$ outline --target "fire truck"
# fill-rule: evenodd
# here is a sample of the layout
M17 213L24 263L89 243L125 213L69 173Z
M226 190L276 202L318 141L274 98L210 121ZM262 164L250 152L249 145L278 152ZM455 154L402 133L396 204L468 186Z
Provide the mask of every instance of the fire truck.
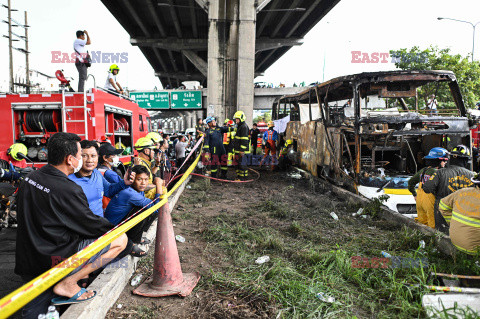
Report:
M133 151L133 145L140 137L144 137L149 131L151 126L150 117L147 111L128 98L114 95L100 89L93 88L88 92L78 93L62 90L58 93L24 94L14 94L0 95L0 126L2 130L0 137L0 151L6 151L14 142L20 142L26 145L28 149L27 157L38 167L45 165L48 157L47 144L49 137L58 132L64 132L75 133L83 139L102 141L108 141L113 145L126 150L121 157L122 162L129 161Z

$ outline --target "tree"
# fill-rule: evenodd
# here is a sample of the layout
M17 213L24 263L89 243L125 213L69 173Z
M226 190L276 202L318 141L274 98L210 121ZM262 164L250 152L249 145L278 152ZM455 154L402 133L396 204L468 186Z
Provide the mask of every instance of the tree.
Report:
M448 70L453 71L457 79L466 107L473 108L480 99L480 65L478 61L471 62L470 57L463 57L458 54L453 56L450 52L450 49L442 49L432 46L425 50L421 50L419 47L415 46L409 50L407 48L389 52L395 62L395 66L403 70ZM439 107L453 107L450 92L447 83L439 84L432 83L418 89L419 100L423 100L425 103L431 94L436 94L439 103Z

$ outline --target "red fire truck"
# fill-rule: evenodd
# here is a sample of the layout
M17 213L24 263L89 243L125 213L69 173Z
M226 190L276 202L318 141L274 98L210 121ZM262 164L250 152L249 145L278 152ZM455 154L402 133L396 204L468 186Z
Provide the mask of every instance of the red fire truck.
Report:
M48 138L57 132L68 132L77 134L83 139L96 140L100 141L107 139L113 144L130 151L128 155L124 153L123 161L129 160L129 156L133 154L133 145L137 139L146 135L150 129L150 118L148 112L129 99L114 95L99 89L92 89L87 93L77 93L69 92L34 94L16 94L0 95L0 126L2 130L0 137L0 151L6 151L14 142L20 142L26 145L28 149L28 157L39 167L46 164Z

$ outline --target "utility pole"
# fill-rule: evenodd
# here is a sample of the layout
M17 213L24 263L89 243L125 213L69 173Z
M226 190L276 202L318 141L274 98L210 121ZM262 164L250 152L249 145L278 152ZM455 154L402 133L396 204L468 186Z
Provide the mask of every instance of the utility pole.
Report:
M11 0L8 0L8 29L9 49L9 63L10 83L10 92L14 93L14 85L13 70L13 66L12 37L12 30L11 9Z
M31 86L30 85L29 66L29 56L28 37L28 30L27 15L27 11L24 12L25 16L24 21L25 29L24 27L25 33L25 48L26 54L25 52L26 60L26 93L29 94Z

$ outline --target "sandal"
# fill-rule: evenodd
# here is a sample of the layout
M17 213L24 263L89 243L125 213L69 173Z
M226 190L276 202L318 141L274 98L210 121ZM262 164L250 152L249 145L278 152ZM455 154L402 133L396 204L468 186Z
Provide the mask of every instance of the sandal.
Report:
M148 245L151 244L151 240L147 239L149 238L143 237L142 238L140 244L144 245Z
M146 256L146 252L140 248L139 249L138 244L134 244L130 253L130 255L134 256L135 257L142 257Z

